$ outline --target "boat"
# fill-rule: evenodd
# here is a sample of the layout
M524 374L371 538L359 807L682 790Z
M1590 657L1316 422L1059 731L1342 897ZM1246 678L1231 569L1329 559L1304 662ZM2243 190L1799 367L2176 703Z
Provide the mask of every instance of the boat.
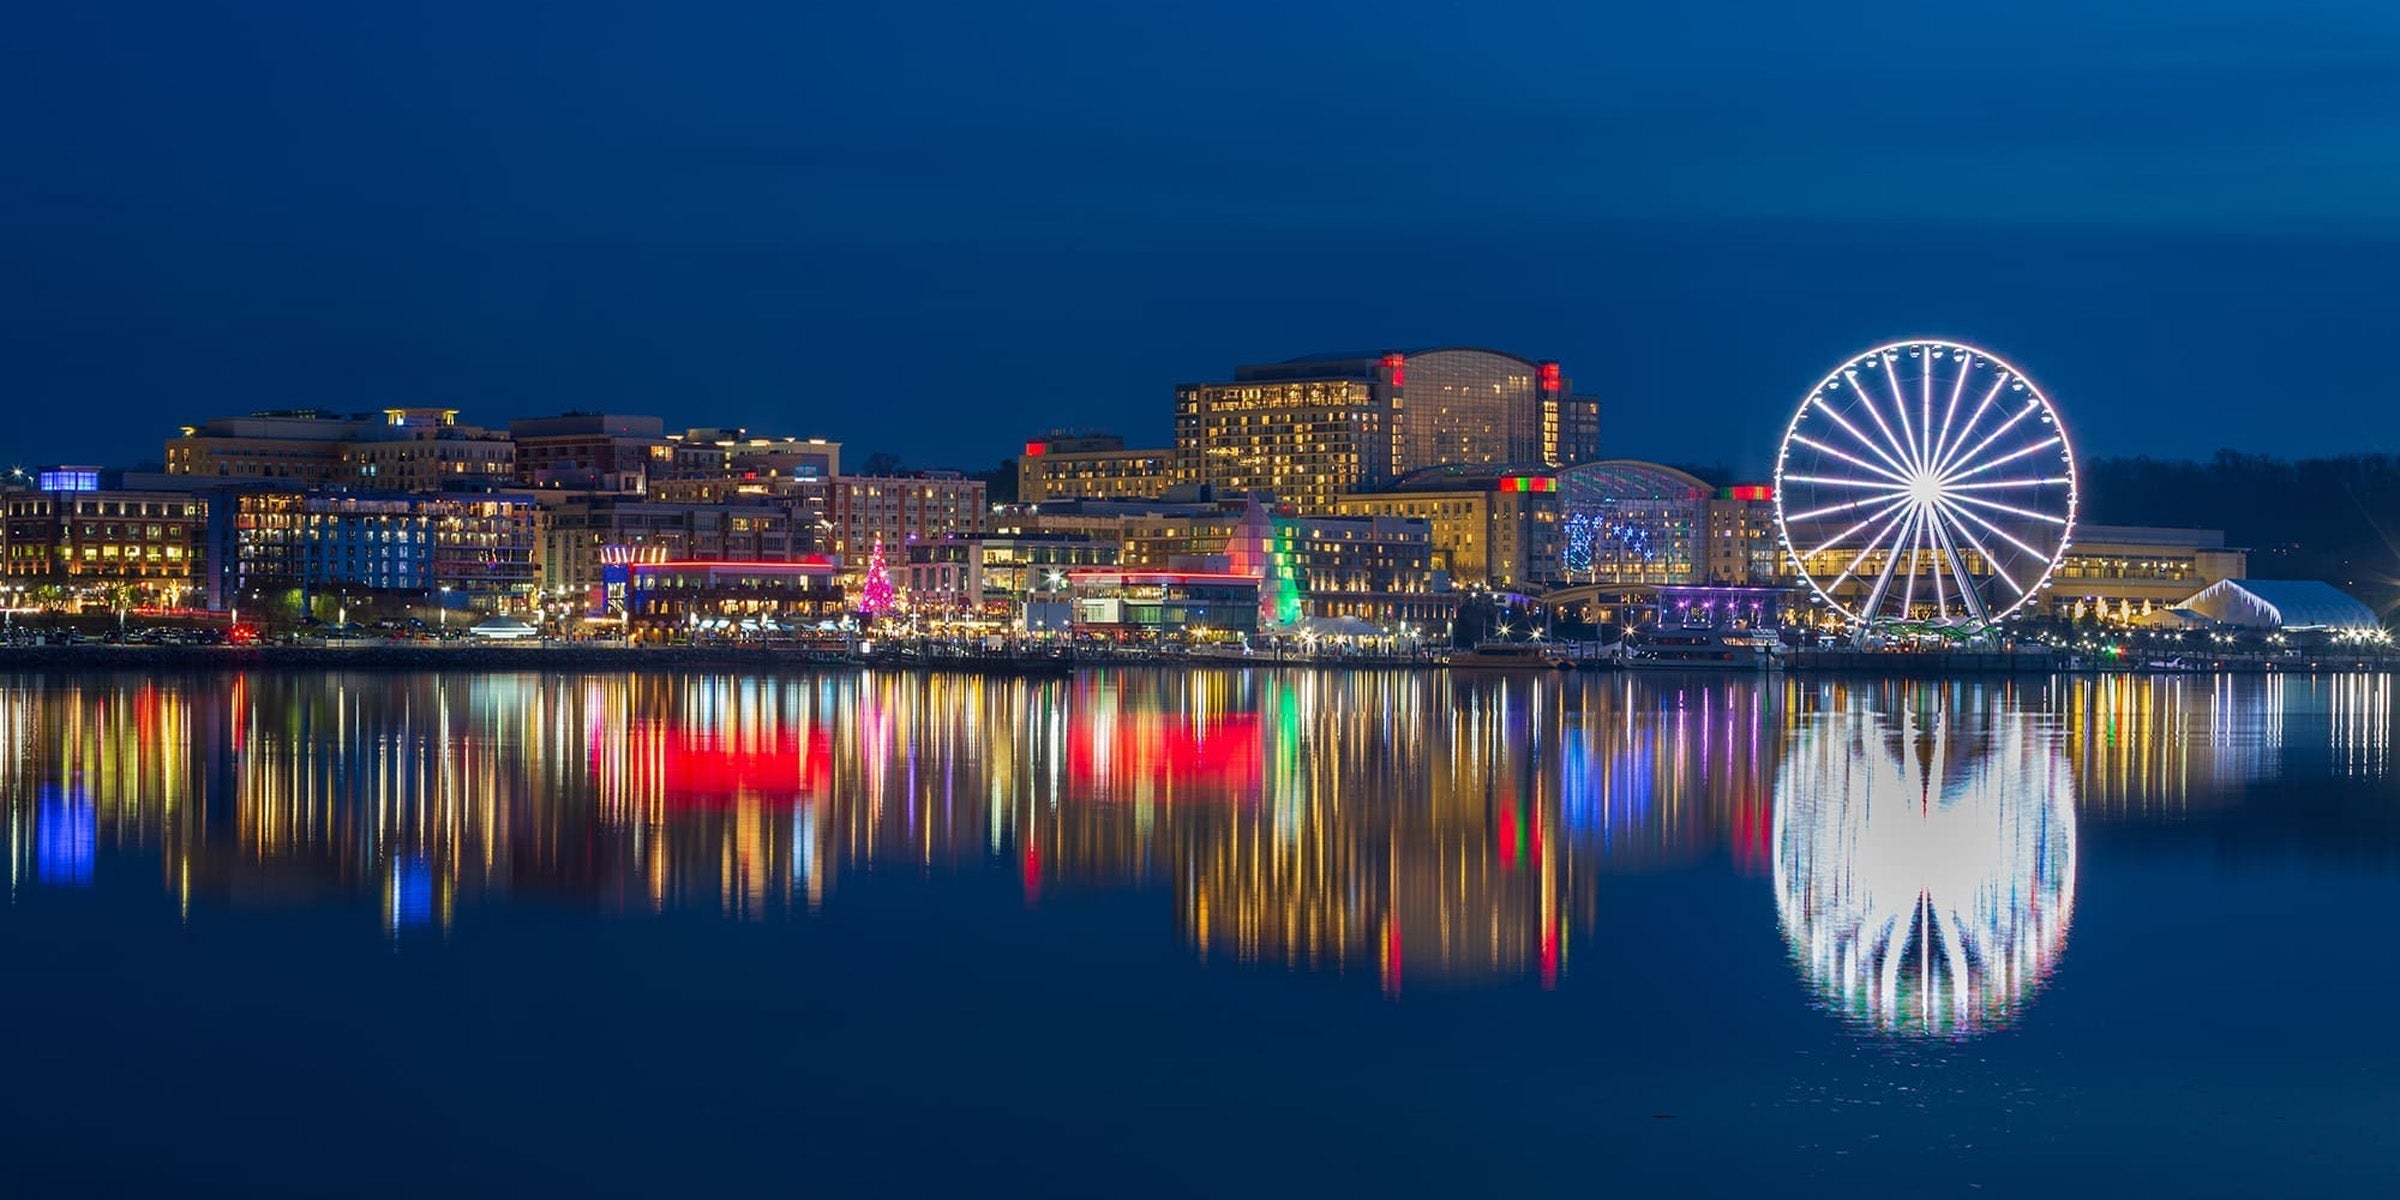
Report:
M1572 663L1566 648L1551 643L1485 642L1475 645L1471 650L1451 653L1448 662L1449 667L1467 669L1542 670L1572 669Z
M1785 651L1774 631L1745 629L1651 629L1631 633L1620 646L1618 665L1631 669L1729 669L1766 670L1783 668Z

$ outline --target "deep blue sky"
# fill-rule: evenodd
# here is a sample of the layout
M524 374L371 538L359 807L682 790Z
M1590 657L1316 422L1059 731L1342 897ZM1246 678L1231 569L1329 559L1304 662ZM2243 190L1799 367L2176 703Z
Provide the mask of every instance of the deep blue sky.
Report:
M452 403L476 421L591 406L840 439L923 463L988 464L1046 426L1100 425L1163 440L1174 383L1306 351L1382 344L1483 343L1562 360L1582 388L1602 395L1609 453L1762 467L1792 402L1843 355L1887 337L1934 332L1986 343L2046 383L2087 453L2202 454L2224 444L2289 453L2400 448L2387 349L2400 314L2400 7L2385 0L2016 0L2012 4L1154 3L870 4L342 3L78 3L19 6L0 52L0 387L12 421L0 453L18 462L150 460L177 421L265 406Z

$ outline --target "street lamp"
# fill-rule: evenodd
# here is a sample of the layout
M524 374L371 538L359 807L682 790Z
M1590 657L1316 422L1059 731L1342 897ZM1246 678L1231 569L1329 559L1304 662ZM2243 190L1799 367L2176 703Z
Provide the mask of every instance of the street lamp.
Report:
M454 589L449 585L442 585L438 588L439 598L437 606L437 618L442 628L446 630L448 609L447 596Z

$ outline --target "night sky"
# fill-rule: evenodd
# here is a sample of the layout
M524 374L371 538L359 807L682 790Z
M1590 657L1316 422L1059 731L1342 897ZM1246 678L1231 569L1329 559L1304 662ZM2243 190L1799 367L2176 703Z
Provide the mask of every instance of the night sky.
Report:
M1762 469L1792 403L1845 354L1910 333L1975 340L2019 362L2052 392L2086 454L2395 450L2400 435L2386 350L2400 312L2400 6L2385 0L2020 0L2005 4L1208 3L751 4L461 3L75 3L17 5L0 48L0 380L10 421L0 454L18 463L151 461L178 422L265 407L453 404L473 422L591 407L840 440L926 465L988 466L1050 426L1101 426L1164 441L1174 384L1308 351L1479 343L1562 361L1581 389L1601 395L1609 454Z

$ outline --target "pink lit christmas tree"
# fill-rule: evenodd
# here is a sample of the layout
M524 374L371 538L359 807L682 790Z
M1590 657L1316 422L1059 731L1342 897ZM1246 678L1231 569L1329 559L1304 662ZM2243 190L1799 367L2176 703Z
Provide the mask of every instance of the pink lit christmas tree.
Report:
M859 613L870 619L886 615L893 609L896 597L882 542L878 538L873 546L864 577L859 604Z

